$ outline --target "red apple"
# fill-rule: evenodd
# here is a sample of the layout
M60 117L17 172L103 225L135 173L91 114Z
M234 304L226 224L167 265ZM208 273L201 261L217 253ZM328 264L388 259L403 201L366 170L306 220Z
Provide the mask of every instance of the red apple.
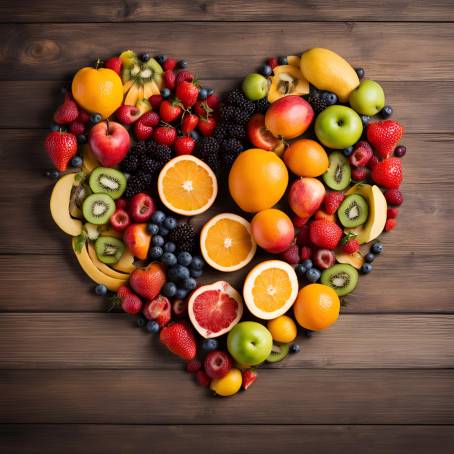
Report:
M271 104L265 115L265 127L276 137L281 137L287 139L291 139L299 136L307 130L314 117L314 112L312 106L300 96L290 95L281 98Z
M319 208L325 196L325 189L323 184L318 179L310 177L303 177L305 178L300 178L293 183L289 192L289 204L294 213L301 218L308 218L314 214Z
M128 249L133 255L141 260L146 260L151 241L151 234L147 230L147 224L143 223L139 224L132 224L124 231L123 236L123 241Z
M122 231L126 229L130 224L131 223L130 218L128 214L125 210L121 208L117 208L113 214L110 219L110 223L113 229L117 231Z
M265 128L265 116L259 113L257 113L250 118L247 125L247 131L248 137L252 144L257 147L265 150L270 151L276 148L282 141L275 137Z
M97 159L103 166L112 167L120 163L129 151L130 145L130 137L128 132L121 124L106 120L97 124L91 129L89 139L89 145L93 153Z
M145 193L138 193L133 196L130 201L128 207L129 212L135 222L144 222L148 221L156 210L156 206L151 196Z

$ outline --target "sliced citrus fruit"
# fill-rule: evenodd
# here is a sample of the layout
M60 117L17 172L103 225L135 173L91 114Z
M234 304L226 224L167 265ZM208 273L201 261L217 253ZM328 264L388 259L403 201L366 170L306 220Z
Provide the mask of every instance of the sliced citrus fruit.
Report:
M158 178L158 190L162 203L169 209L176 213L188 216L199 214L207 210L213 203L217 195L218 188L216 177L208 165L199 159L191 155L183 155L173 159L167 163L161 171Z
M293 305L298 293L298 280L294 270L290 265L285 262L278 260L269 260L259 264L250 271L245 280L243 291L244 300L250 312L257 317L266 320L273 319L285 313Z
M212 338L217 337L231 330L233 326L237 324L241 318L243 313L243 305L240 293L228 283L224 281L219 281L209 285L202 286L193 292L188 302L188 311L189 317L195 329L205 338Z
M229 272L237 270L248 264L254 256L256 251L256 244L252 236L250 223L243 218L237 215L229 213L222 213L210 219L204 226L201 232L200 238L200 242L202 254L207 263L214 268L220 271Z

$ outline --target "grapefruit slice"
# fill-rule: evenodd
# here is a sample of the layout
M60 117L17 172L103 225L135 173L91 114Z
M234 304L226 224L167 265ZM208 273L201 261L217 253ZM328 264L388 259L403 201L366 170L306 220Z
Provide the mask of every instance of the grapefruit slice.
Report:
M212 284L200 287L192 293L188 303L188 309L189 317L194 327L203 338L212 338L220 336L228 332L240 321L243 311L243 305L240 293L235 289L226 281L219 281Z

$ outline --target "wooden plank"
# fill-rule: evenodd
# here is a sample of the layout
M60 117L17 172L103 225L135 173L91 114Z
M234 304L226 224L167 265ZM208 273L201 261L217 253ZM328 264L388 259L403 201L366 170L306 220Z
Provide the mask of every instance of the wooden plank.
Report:
M454 47L445 44L453 40L454 30L451 23L368 23L340 22L327 25L323 22L293 23L257 22L226 23L218 22L173 22L171 28L171 39L162 39L169 35L169 25L165 23L137 23L132 27L128 23L108 24L53 24L50 28L40 24L0 25L0 34L4 37L0 50L1 60L0 79L15 80L55 80L61 78L62 74L72 74L80 67L94 62L101 56L108 56L121 50L126 44L138 52L174 54L176 58L187 58L198 75L203 78L233 78L246 74L261 64L267 56L279 54L294 54L311 47L328 47L348 58L352 65L365 67L368 75L378 80L395 81L419 81L423 80L440 81L454 79ZM188 38L197 32L197 42ZM428 93L438 93L432 89Z
M216 445L216 454L244 454L246 445L248 454L262 454L268 452L310 452L316 454L335 454L347 452L365 452L371 454L426 454L436 446L437 454L451 454L454 448L454 431L452 426L383 426L361 425L348 426L344 425L290 425L216 425L166 426L135 425L37 424L0 424L0 449L10 454L41 454L44 449L47 454L64 452L68 454L97 454L101 452L120 452L124 454L141 452L153 439L152 448L161 454L175 454L184 446L191 446L191 452L211 452Z
M360 21L454 21L454 3L450 0L437 0L429 4L407 0L387 0L379 2L366 0L359 3L353 0L342 1L342 6L333 0L309 1L304 2L292 1L283 2L278 0L262 2L255 0L247 2L239 0L199 0L188 2L184 0L174 0L170 2L152 2L140 1L132 2L116 0L80 0L70 8L60 0L50 0L38 3L32 0L23 0L17 4L6 2L0 3L0 13L4 22L132 22L180 21L225 21L258 21L269 20L274 22L285 21L349 21L353 20Z
M0 423L29 423L140 424L189 424L207 420L211 424L341 424L454 424L454 370L389 370L355 370L333 371L309 370L261 370L257 383L244 394L228 399L214 399L187 374L180 371L155 371L135 370L45 371L28 370L24 371L3 371L0 377Z
M41 314L37 313L23 314L10 313L0 315L0 345L9 346L0 351L0 369L36 369L101 368L182 369L182 362L160 345L158 337L149 334L144 330L134 329L133 320L124 314ZM285 361L268 366L278 368L324 368L328 369L369 368L454 368L454 315L373 315L343 314L335 326L310 338L299 338L302 349L299 355L290 355Z

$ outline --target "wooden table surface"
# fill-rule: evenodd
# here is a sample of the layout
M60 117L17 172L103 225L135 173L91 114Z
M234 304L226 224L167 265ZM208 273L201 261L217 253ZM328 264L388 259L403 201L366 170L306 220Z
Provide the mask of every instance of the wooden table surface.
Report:
M368 0L209 1L80 0L76 2L23 0L15 2L0 0L0 50L0 208L0 451L6 453L194 452L247 453L285 452L338 453L446 453L454 451L454 253L453 226L454 214L454 25L454 1ZM406 125L405 198L397 229L384 240L386 250L371 276L364 278L334 327L309 339L301 338L302 352L260 372L258 382L245 393L230 399L212 399L182 371L182 365L160 347L156 338L135 329L126 314L105 314L106 307L88 291L90 284L70 252L69 239L55 228L47 205L52 183L41 176L48 163L42 145L62 82L69 79L76 69L126 48L184 58L206 84L220 90L230 87L242 76L255 69L266 56L291 54L315 46L328 47L347 57L354 66L365 66L367 76L382 83L397 118Z

